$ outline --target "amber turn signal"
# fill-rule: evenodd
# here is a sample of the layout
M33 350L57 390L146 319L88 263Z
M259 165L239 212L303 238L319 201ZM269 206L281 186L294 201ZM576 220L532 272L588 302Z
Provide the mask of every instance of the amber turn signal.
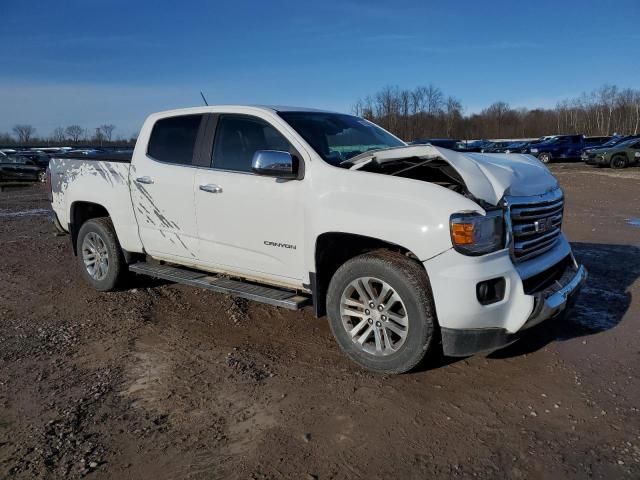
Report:
M451 234L454 244L459 245L469 245L474 243L474 223L456 223L451 225Z

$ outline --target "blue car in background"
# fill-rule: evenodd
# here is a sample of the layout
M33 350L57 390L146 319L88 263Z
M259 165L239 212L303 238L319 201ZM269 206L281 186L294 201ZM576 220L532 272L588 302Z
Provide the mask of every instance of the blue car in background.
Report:
M557 159L577 159L581 157L582 150L587 146L584 135L560 135L544 142L533 145L530 150L530 153L538 158L542 163L547 163Z
M586 137L583 135L558 135L548 140L531 145L530 153L535 156L545 164L557 159L570 160L580 159L585 149L598 147L611 138L606 136L590 137Z

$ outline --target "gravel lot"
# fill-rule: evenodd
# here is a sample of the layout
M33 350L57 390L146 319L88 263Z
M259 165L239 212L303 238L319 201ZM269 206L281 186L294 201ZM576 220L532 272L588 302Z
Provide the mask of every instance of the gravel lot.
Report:
M571 163L552 166L567 194L565 230L579 259L586 264L591 275L570 318L565 322L547 322L510 348L491 355L458 360L435 358L414 373L389 378L357 369L337 350L325 319L315 319L310 311L294 313L209 292L137 277L125 291L101 295L83 283L67 236L56 236L46 217L46 194L41 184L0 193L0 478L305 478L309 479L378 478L640 478L640 341L640 168L615 172Z

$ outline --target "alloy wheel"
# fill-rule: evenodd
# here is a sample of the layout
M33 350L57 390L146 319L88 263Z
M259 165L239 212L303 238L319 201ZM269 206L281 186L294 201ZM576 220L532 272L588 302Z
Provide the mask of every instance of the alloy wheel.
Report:
M617 156L612 159L611 163L611 167L617 169L625 168L626 164L626 160L622 157L621 156Z
M383 356L390 355L398 351L407 338L409 325L407 312L404 302L394 288L383 280L373 277L359 277L349 283L342 293L340 304L340 312L343 326L356 347L365 352L377 356Z
M101 281L107 276L109 268L109 256L106 244L102 238L96 232L89 232L85 237L82 244L82 258L87 272L94 280Z

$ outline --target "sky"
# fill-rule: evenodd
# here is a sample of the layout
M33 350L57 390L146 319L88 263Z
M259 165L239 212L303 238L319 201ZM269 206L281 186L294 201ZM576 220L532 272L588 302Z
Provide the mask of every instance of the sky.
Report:
M640 88L640 0L580 1L452 1L298 0L172 1L90 0L26 1L0 0L0 132L9 132L15 123L33 124L39 135L48 136L55 127L79 124L88 129L107 123L117 125L115 136L135 136L145 117L154 111L201 105L201 89L210 104L268 104L304 106L349 112L356 100L391 84L406 88L432 84L462 101L467 113L480 110L498 99L517 107L552 107L561 99L574 97L608 83L624 88Z

